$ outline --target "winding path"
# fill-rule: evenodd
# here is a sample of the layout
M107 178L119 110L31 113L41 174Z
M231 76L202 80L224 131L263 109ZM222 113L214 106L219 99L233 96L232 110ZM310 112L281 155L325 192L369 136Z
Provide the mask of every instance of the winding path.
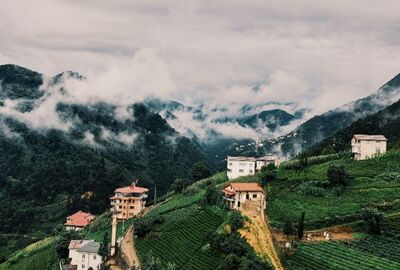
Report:
M249 243L260 256L265 258L266 255L273 266L277 270L284 270L274 246L271 233L262 215L258 211L244 210L243 209L242 214L247 216L250 220L246 224L246 226L249 230L242 229L238 232L247 239Z

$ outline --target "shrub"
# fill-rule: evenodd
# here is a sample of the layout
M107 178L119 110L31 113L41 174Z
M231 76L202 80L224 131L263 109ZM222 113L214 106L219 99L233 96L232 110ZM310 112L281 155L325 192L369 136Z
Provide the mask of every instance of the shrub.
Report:
M233 231L235 231L243 226L244 222L244 218L243 217L240 213L239 211L232 211L229 216L229 220L228 221Z
M329 183L333 186L345 186L348 184L349 178L349 177L343 166L342 166L333 165L329 167L327 171L327 176Z

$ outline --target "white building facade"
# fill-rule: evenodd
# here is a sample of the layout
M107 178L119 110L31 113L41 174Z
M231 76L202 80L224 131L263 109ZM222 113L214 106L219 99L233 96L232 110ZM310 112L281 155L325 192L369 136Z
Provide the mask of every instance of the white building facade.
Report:
M280 165L280 161L279 157L275 156L267 156L259 158L249 157L234 157L228 156L227 161L227 173L228 179L234 179L243 176L253 175L259 170L263 167L271 163L278 167Z
M382 135L369 135L357 134L353 136L351 141L353 160L363 160L380 156L386 153L387 149L387 139Z
M71 240L69 247L69 257L71 260L70 265L73 265L77 267L77 270L86 270L90 268L90 267L94 270L99 270L101 266L102 262L102 257L98 254L100 247L100 243L96 242L93 240Z

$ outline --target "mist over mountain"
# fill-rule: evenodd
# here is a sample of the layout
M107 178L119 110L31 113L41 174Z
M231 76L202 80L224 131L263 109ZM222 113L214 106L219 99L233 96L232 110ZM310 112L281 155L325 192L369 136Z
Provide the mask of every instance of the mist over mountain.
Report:
M140 179L140 185L151 189L150 199L157 188L158 197L167 193L173 181L178 178L190 179L190 169L197 162L207 163L199 149L191 140L179 134L159 115L152 112L142 103L135 103L123 107L98 100L86 103L80 102L63 83L67 80L84 81L84 77L76 73L68 72L47 78L38 73L14 65L0 66L0 162L0 193L1 203L0 218L4 223L0 230L3 233L23 233L40 231L45 234L54 229L55 222L61 222L67 214L77 210L85 210L94 213L101 213L109 207L109 197L117 186L129 184L135 179ZM31 217L29 223L23 221L27 216Z

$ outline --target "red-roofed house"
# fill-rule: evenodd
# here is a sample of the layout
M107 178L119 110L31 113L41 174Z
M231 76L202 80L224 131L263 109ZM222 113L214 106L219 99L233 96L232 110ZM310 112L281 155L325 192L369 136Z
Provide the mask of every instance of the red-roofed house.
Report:
M135 182L129 186L116 189L114 196L110 198L112 207L116 209L118 214L117 217L120 220L125 220L131 218L136 215L140 213L141 211L145 209L146 199L148 196L147 194L149 190L146 188L138 187Z
M79 211L78 212L72 215L67 217L67 220L65 224L64 223L66 230L75 230L75 231L83 229L85 227L90 224L93 219L95 219L95 216L85 212Z
M265 197L263 188L257 183L228 183L230 184L223 189L224 195L224 200L228 206L234 209L241 210L247 207L251 208L255 208L260 211L263 211L265 208Z

